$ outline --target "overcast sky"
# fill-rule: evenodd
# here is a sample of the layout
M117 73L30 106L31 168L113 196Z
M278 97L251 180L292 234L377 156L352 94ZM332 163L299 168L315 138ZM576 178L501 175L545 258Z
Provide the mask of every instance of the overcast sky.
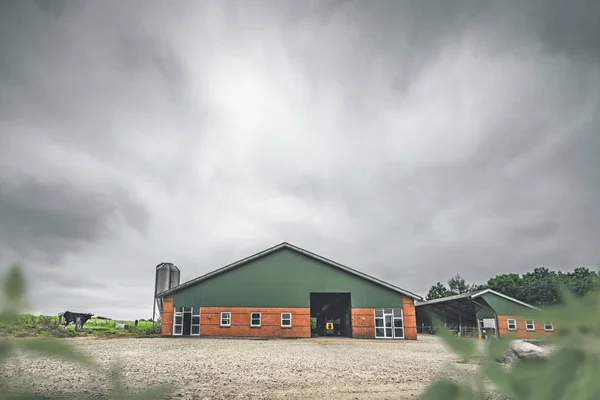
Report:
M155 265L166 260L180 266L183 282L279 243L286 241L425 296L430 285L459 273L470 282L483 282L499 273L526 272L540 265L568 271L580 265L595 268L600 260L600 27L598 2L442 0L436 1L172 1L12 1L0 3L0 273L14 261L22 262L29 280L29 297L38 312L53 314L69 309L117 318L151 318Z

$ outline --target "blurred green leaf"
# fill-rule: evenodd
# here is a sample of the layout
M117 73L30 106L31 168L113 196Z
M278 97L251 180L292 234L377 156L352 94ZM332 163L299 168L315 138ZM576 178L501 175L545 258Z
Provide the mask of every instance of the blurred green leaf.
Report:
M504 337L496 338L488 341L488 355L492 360L497 359L503 357L505 353L509 350L512 339Z
M466 386L449 380L438 380L431 384L419 397L420 400L475 400L476 396L473 390Z
M109 367L108 375L111 385L112 399L117 400L125 400L125 390L123 385L122 366L121 361L114 361Z
M27 393L29 394L14 395L10 395L5 399L8 400L33 400L48 399L48 397L46 396L40 396L35 394L31 394ZM84 398L78 397L62 396L61 395L60 400L84 400Z
M532 390L534 390L537 384L536 381L537 380L547 364L547 360L539 359L521 359L516 365L512 367L510 372L513 383L513 391L517 394L516 399L529 399L531 395Z
M40 339L36 338L31 339L24 339L14 340L13 345L18 348L38 353L42 355L58 358L77 363L83 364L90 367L97 367L96 362L92 359L74 348L68 343L59 339L45 338Z
M26 291L25 277L19 264L13 264L13 266L9 269L4 278L3 287L5 296L7 300L14 302L18 302L22 300L25 295Z
M137 391L136 393L130 394L128 395L124 385L122 372L123 370L121 361L115 361L110 365L108 373L111 386L111 398L115 400L142 400L163 399L168 397L172 393L174 389L171 385L157 386Z
M9 358L15 349L19 349L84 365L96 370L100 371L100 366L91 358L76 349L67 341L49 338L29 338L27 339L8 339L0 340L0 362ZM3 278L4 301L0 315L0 323L10 326L24 326L38 323L45 328L49 328L53 322L53 318L37 318L26 315L19 315L27 304L25 296L26 292L25 278L19 265L15 264L9 270ZM159 399L166 398L172 391L172 386L156 387L140 391L127 396L124 389L120 363L114 363L108 372L110 382L112 385L113 399ZM14 388L0 384L0 399L28 400L47 398L45 394L40 396L23 389L16 392ZM67 396L61 399L81 399L83 397Z
M11 342L7 339L0 339L0 363L9 358L12 354L12 349Z
M138 393L128 395L123 398L126 400L158 400L167 398L174 391L174 387L171 385L165 385L163 386L155 387L142 390L137 392Z
M585 400L590 398L581 393L584 397L573 396L572 387L580 378L582 373L586 366L587 357L584 351L574 349L560 349L546 364L543 368L536 368L536 374L531 380L532 387L530 399L537 400L569 399L574 398ZM596 393L594 399L598 398Z
M501 390L508 395L514 396L516 393L514 389L511 375L503 369L497 364L493 362L489 361L484 364L484 372L487 377Z
M452 332L447 329L442 322L438 318L434 318L433 324L436 329L448 347L456 353L461 356L466 360L476 354L477 348L475 340L471 338L467 338L455 336Z

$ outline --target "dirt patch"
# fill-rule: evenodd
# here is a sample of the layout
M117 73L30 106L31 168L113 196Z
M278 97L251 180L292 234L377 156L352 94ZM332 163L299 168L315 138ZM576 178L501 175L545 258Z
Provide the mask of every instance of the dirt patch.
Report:
M118 340L92 340L81 338L65 339L104 364L117 359L123 361L126 386L130 388L144 388L157 383L173 383L178 386L174 399L223 399L240 398L263 399L308 399L319 398L354 399L414 399L436 377L459 377L461 373L472 373L478 366L459 363L460 358L448 351L439 338L425 335L414 341L362 340L335 338L259 340L195 338L122 338ZM73 394L106 394L106 382L78 366L52 359L21 355L7 369L8 378L21 378L21 385L27 385L35 378L35 392L50 396Z

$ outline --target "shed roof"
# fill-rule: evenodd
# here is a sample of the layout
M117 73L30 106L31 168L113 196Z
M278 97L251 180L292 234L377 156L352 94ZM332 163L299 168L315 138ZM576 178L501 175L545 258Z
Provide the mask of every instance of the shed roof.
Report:
M207 280L224 273L247 264L250 262L268 255L282 249L288 249L304 255L328 265L343 270L361 278L372 282L386 288L397 292L417 300L422 300L422 297L416 294L351 268L286 242L277 245L245 258L220 268L194 279L190 280L175 287L157 294L157 297L163 297L174 293L180 290L194 285Z
M472 300L482 296L487 293L492 294L521 305L532 309L539 310L539 308L498 292L491 289L483 289L485 290L474 291L446 297L425 301L415 303L415 307L444 303L452 302L462 300Z

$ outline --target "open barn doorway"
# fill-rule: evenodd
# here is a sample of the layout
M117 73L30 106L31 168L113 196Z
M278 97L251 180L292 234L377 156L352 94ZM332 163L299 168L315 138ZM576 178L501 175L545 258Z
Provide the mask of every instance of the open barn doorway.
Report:
M352 337L351 312L351 297L350 293L310 293L311 337L326 336Z

